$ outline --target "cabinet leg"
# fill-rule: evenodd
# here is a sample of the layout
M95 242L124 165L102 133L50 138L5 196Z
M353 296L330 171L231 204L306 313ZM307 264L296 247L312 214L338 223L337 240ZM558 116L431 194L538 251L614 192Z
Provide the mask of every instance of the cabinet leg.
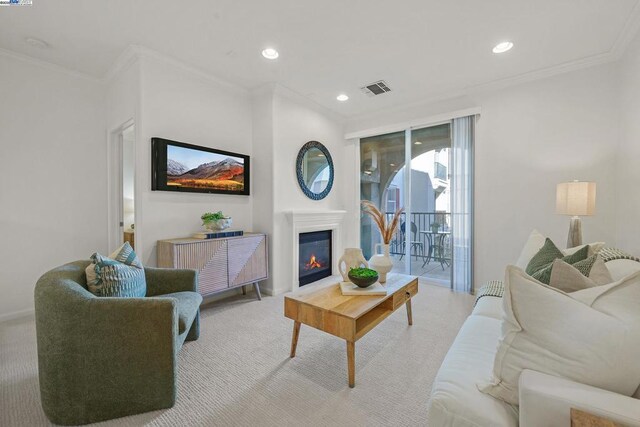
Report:
M298 340L301 324L300 322L295 321L293 330L291 346L290 357L294 359L295 356Z
M412 317L412 312L411 299L409 298L406 302L406 306L407 314L408 324L411 325L413 324Z
M255 282L253 283L254 287L258 300L261 300L261 295L259 285L257 282Z
M246 295L246 287L244 286L242 286L242 295Z
M355 388L355 342L348 341L346 342L347 348L348 374L348 383L350 388Z

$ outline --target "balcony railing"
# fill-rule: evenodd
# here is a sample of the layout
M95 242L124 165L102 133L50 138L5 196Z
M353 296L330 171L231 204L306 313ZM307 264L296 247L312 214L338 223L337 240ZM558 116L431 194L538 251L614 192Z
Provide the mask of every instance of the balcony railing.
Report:
M450 265L451 259L451 214L448 212L412 212L409 224L407 222L405 213L402 214L401 223L393 239L390 244L390 253L394 255L400 255L402 258L406 253L406 240L409 240L410 254L412 257L421 258L425 263L433 260L439 262L443 265ZM393 212L386 212L387 221L391 220L394 214Z

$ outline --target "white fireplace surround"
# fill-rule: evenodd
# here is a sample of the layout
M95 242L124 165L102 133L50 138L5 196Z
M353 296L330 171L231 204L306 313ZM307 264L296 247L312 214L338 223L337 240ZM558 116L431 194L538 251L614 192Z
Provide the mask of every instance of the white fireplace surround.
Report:
M332 274L338 274L337 261L342 252L342 222L346 212L345 210L324 210L320 211L293 211L287 212L287 217L292 226L292 246L293 250L292 271L293 282L291 289L293 292L299 288L299 237L300 233L331 230L332 234Z

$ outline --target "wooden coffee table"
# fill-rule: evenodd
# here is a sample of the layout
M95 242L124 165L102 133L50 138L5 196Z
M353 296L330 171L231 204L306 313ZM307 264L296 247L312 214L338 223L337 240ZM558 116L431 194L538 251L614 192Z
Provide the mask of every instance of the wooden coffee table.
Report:
M343 296L338 282L340 278L335 276L322 280L319 284L308 285L291 295L285 296L284 315L294 321L290 358L295 357L299 333L302 323L346 340L347 348L348 372L348 380L350 388L355 386L355 342L361 338L402 305L406 305L408 324L412 326L411 298L418 293L418 277L398 274L389 274L384 285L387 290L387 296Z

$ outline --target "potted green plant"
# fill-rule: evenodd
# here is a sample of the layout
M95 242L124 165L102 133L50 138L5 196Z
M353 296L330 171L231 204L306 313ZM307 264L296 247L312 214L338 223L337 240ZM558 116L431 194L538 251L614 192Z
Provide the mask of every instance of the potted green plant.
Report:
M350 281L358 286L358 287L365 288L371 285L377 281L379 277L378 272L372 269L366 268L351 268L348 274L348 277Z
M222 211L220 211L213 213L209 212L205 213L201 216L202 223L205 228L209 230L223 230L231 226L232 222L232 218L228 216L224 215Z
M438 232L440 228L441 224L437 222L433 222L430 227L431 227L431 231L434 233L438 233Z

